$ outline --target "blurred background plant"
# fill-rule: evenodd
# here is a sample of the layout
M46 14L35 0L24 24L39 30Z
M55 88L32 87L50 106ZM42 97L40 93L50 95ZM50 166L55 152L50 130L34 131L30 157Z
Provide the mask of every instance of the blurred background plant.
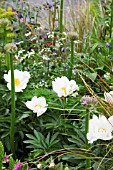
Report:
M31 77L30 82L22 94L16 94L16 114L15 141L16 155L18 159L22 161L27 160L31 168L32 169L36 170L39 163L42 169L49 169L50 163L55 163L54 169L68 170L81 170L86 168L86 160L91 159L91 169L98 170L112 169L113 166L112 161L112 141L105 141L99 140L86 149L85 122L85 117L89 111L91 116L94 114L98 115L102 114L107 117L111 115L113 106L105 102L104 97L104 91L108 91L113 90L113 17L113 0L84 0L82 1L78 0L74 1L74 0L64 2L62 26L62 36L60 36L60 0L54 0L52 1L47 1L38 6L33 5L27 1L14 1L14 6L4 0L0 5L0 100L0 139L3 143L6 151L10 155L9 134L11 107L11 96L6 86L3 76L8 70L7 54L4 50L4 46L9 42L13 42L18 46L18 50L14 57L14 67L17 69L30 72ZM69 78L70 74L72 79L76 81L80 88L78 96L75 95L64 98L59 99L52 89L52 82L56 77L65 76ZM25 106L25 102L34 96L43 96L47 99L48 108L47 112L40 117L28 110ZM81 104L81 98L85 95L94 96L98 101L97 105L92 104L91 107ZM46 15L46 19L42 15L44 11Z

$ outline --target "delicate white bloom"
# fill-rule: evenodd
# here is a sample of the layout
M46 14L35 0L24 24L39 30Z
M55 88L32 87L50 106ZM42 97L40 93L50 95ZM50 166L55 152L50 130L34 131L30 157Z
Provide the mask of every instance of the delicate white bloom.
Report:
M63 76L61 78L57 77L54 82L53 80L52 82L52 86L54 91L57 93L58 97L60 97L64 96L65 97L71 94L76 90L77 90L78 92L79 88L75 81L73 80L69 81L69 79L67 77Z
M25 71L14 70L14 78L15 88L15 92L23 92L23 89L25 89L30 78L30 76L29 72ZM11 69L10 71L9 69L8 74L4 74L4 78L6 82L7 80L7 86L10 91L11 89Z
M27 37L31 35L31 32L29 32L24 35Z
M19 45L25 42L21 41L19 42L17 42L16 45Z
M42 164L38 164L37 167L39 169L43 168L42 167Z
M67 36L67 33L66 32L62 32L62 35Z
M52 32L48 32L48 34L47 32L48 38L54 38L54 32L50 33Z
M32 41L33 41L37 39L37 36L34 36L29 39Z
M93 115L93 118L89 120L89 132L87 134L87 138L89 142L89 143L93 143L95 141L99 139L104 140L109 140L113 138L112 134L113 128L113 116L111 116L108 120L105 116L101 115L103 116L99 116L99 118L95 115Z
M54 168L55 167L55 163L53 162L51 162L49 166L49 168Z
M27 107L35 113L37 113L37 116L39 116L43 114L45 112L46 112L48 104L47 106L46 101L47 100L43 97L40 97L38 98L35 96L34 96L31 101L27 101L26 103L26 107Z
M20 71L16 69L15 71L14 69L14 78L15 88L15 92L23 92L23 89L25 89L30 78L30 76L29 72L25 71L23 72L24 71ZM7 82L7 86L10 91L11 89L11 72L9 69L8 74L4 74L4 78Z
M42 57L44 60L49 61L50 59L48 56L44 55Z
M56 41L56 45L55 43L56 47L60 48L59 47L62 45L63 45L60 41Z
M110 73L106 72L108 73L104 74L104 78L107 80L110 80L111 78Z
M109 103L109 104L113 104L113 91L108 92L110 93L106 92L104 92L105 101Z

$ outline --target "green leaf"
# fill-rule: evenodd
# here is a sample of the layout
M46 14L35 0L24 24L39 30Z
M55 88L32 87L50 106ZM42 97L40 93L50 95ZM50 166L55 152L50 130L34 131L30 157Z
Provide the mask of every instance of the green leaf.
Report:
M93 73L87 72L86 75L94 82L97 76L97 73Z

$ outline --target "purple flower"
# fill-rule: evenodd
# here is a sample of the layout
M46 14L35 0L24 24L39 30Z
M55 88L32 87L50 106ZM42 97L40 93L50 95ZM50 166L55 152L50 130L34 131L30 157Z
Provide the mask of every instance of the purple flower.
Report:
M16 12L15 13L17 12L12 6L12 12Z
M81 103L82 105L86 105L87 104L87 100L83 98L82 97Z
M94 96L86 95L82 97L81 102L82 105L87 105L85 106L90 105L96 105L97 103L98 102L96 97Z
M63 46L61 49L62 52L65 52L65 48Z
M41 37L43 39L47 39L47 35L46 34L42 34Z
M103 0L100 1L103 3L105 3L105 1Z
M81 55L82 60L85 56L83 55Z
M19 19L23 18L22 14L20 12L18 15L18 18L21 18Z
M110 43L107 42L106 45L106 47L110 47Z
M54 6L52 5L48 2L46 2L47 5L50 9Z
M7 154L4 158L4 161L9 162L9 159Z
M14 170L20 170L20 166L22 165L22 162L20 162L16 164Z

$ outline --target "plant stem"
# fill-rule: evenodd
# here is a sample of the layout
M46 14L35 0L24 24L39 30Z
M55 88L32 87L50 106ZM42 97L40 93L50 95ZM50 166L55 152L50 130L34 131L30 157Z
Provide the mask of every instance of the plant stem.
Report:
M87 113L85 121L85 133L87 136L87 134L89 130L89 122L90 114L88 109L87 112ZM87 169L91 169L91 164L90 159L86 159L86 167ZM89 147L88 141L86 136L86 150L87 149L88 150L90 146Z
M110 39L112 35L113 20L113 0L112 0L111 5L111 17L110 30Z
M10 70L10 55L7 51L6 57L7 55L7 70Z
M63 0L61 0L60 5L60 19L59 23L60 21L59 25L60 23L59 27L60 31L60 35L59 36L61 40L62 36L63 28L62 22L63 24Z
M71 80L72 74L73 65L74 53L74 41L72 37L71 39L71 53L70 64L69 77Z
M10 135L10 141L11 151L15 157L15 153L14 140L14 136L15 130L14 132L15 120L15 88L14 77L14 73L13 58L11 53L10 56L10 60L11 74L11 120Z

